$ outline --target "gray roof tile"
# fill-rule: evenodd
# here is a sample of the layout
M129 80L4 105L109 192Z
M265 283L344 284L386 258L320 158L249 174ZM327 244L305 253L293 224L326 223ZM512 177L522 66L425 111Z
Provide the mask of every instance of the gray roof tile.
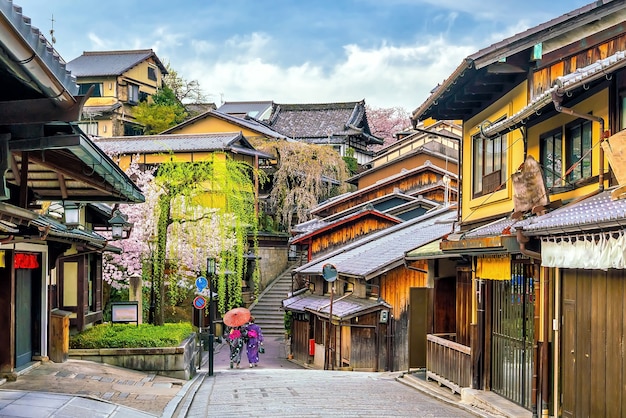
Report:
M152 49L146 50L108 51L85 52L80 56L67 63L67 68L71 71L74 76L79 77L116 76L120 75L142 62L152 57L160 68L163 73L167 75L167 71Z
M294 270L295 272L305 274L321 274L322 266L327 263L331 263L336 267L339 274L358 276L368 280L403 263L405 252L423 245L440 238L452 231L452 223L456 218L456 208L448 207L428 212L424 215L414 219L368 235L336 251L314 260Z
M201 134L167 135L131 136L104 138L97 138L94 141L99 147L108 152L123 154L127 154L143 152L159 153L176 152L204 151L223 150L236 147L243 138L241 133L219 133L217 134Z
M584 232L596 230L626 228L626 199L611 200L611 190L608 190L578 202L561 207L541 216L530 218L528 223L522 228L526 235L543 235L559 233L569 233Z
M391 306L381 300L361 298L353 296L348 296L342 299L333 301L333 317L337 317L341 319L347 319L353 316L356 316L365 311L378 307L387 308ZM283 308L287 310L317 312L327 316L330 314L330 303L329 296L315 295L305 292L305 293L283 300Z

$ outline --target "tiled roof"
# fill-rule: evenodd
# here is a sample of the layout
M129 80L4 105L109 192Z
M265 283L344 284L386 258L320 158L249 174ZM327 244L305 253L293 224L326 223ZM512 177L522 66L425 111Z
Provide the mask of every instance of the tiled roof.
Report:
M420 217L371 234L323 257L314 260L294 270L295 273L310 274L321 274L322 266L327 263L333 264L340 275L357 276L367 280L403 264L405 252L423 245L440 238L452 231L452 223L456 218L456 207L448 207L430 212Z
M155 61L163 73L167 75L167 71L152 49L145 50L107 51L85 52L80 56L67 63L67 67L75 77L113 76L118 76L142 62L152 57Z
M610 189L583 200L561 207L541 216L529 218L529 222L521 227L526 235L543 235L563 233L572 233L621 228L626 228L626 199L611 200Z
M105 138L99 138L94 140L97 146L108 152L119 154L146 153L188 152L197 151L235 150L239 152L269 158L270 156L254 150L254 149L239 132L235 133L197 134L165 135L135 136L129 136Z
M462 238L476 238L506 235L514 234L517 228L527 224L528 220L517 220L507 217L508 218L503 218L482 226L476 228L462 234Z
M47 235L74 242L85 242L96 245L99 247L104 248L107 244L107 239L94 231L68 227L64 224L56 221L48 217L40 216L38 218L32 221L32 225L41 229L49 227Z
M48 69L70 94L75 95L78 93L78 87L75 79L66 67L66 63L38 29L31 25L31 19L22 14L22 7L16 5L11 1L0 1L0 13L14 29L45 64Z
M360 298L353 296L347 296L343 298L334 300L332 309L333 317L337 317L340 319L349 319L350 317L357 316L363 312L369 310L374 310L378 307L383 308L388 308L391 306L381 300L365 298ZM306 292L287 299L283 300L283 307L285 310L320 313L327 317L330 313L330 303L329 296L316 295Z
M374 184L368 186L353 192L345 193L341 195L323 202L310 211L314 214L319 213L342 202L352 199L356 196L361 195L376 189L385 187L385 185L420 172L428 170L437 172L443 175L447 175L451 178L455 179L459 176L452 172L441 168L433 164L429 161L427 161L422 165L408 170L404 170L399 173L394 174L379 181ZM413 195L424 190L430 189L433 185L425 185L422 189L409 192ZM408 194L409 191L403 191Z
M232 123L238 126L247 128L255 131L272 138L276 138L285 139L285 136L269 127L255 120L251 119L241 118L215 110L210 110L169 129L165 130L160 134L166 134L173 133L185 126L189 126L203 119L210 117L215 117Z
M380 139L372 137L365 114L364 101L358 102L316 104L275 104L273 113L270 120L270 126L277 131L288 137L311 143L340 143L342 138L348 135L364 135L370 143L383 143Z
M262 116L267 113L268 118L273 105L273 101L243 101L241 102L226 102L220 106L217 110L223 113L233 115L247 115L256 119L263 119Z
M347 222L353 221L366 216L379 218L380 219L384 219L395 224L402 222L402 220L385 214L383 212L373 209L369 209L363 206L362 210L348 214L347 215L329 222L319 221L319 223L313 223L309 224L310 229L307 230L294 237L290 242L296 243L307 237L312 237L325 231L331 230Z

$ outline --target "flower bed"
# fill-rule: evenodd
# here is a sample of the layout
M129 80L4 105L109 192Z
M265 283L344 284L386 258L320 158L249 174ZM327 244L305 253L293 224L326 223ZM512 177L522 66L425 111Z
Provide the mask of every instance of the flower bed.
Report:
M69 358L98 362L126 368L154 373L180 379L189 379L195 375L199 352L195 334L193 334L176 347L119 348L81 349L69 349Z

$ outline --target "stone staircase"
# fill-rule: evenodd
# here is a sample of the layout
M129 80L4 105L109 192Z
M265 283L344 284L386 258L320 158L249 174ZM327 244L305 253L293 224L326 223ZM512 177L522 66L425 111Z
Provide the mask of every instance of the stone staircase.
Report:
M261 328L264 335L273 337L280 336L284 336L284 312L282 308L282 300L286 299L291 289L292 284L291 279L291 273L295 265L295 263L289 265L285 271L271 283L264 290L259 296L257 301L250 306L251 313L255 317L255 321Z

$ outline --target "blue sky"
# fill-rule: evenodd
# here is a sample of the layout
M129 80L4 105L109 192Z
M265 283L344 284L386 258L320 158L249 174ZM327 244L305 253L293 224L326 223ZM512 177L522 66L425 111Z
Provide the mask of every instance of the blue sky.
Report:
M310 103L356 101L363 99L373 107L401 107L411 112L428 97L430 90L445 79L460 63L463 58L486 46L587 4L590 0L237 0L151 0L13 0L48 38L54 16L55 48L67 62L86 51L152 48L163 62L167 62L186 80L198 80L209 102L271 100L280 103Z

